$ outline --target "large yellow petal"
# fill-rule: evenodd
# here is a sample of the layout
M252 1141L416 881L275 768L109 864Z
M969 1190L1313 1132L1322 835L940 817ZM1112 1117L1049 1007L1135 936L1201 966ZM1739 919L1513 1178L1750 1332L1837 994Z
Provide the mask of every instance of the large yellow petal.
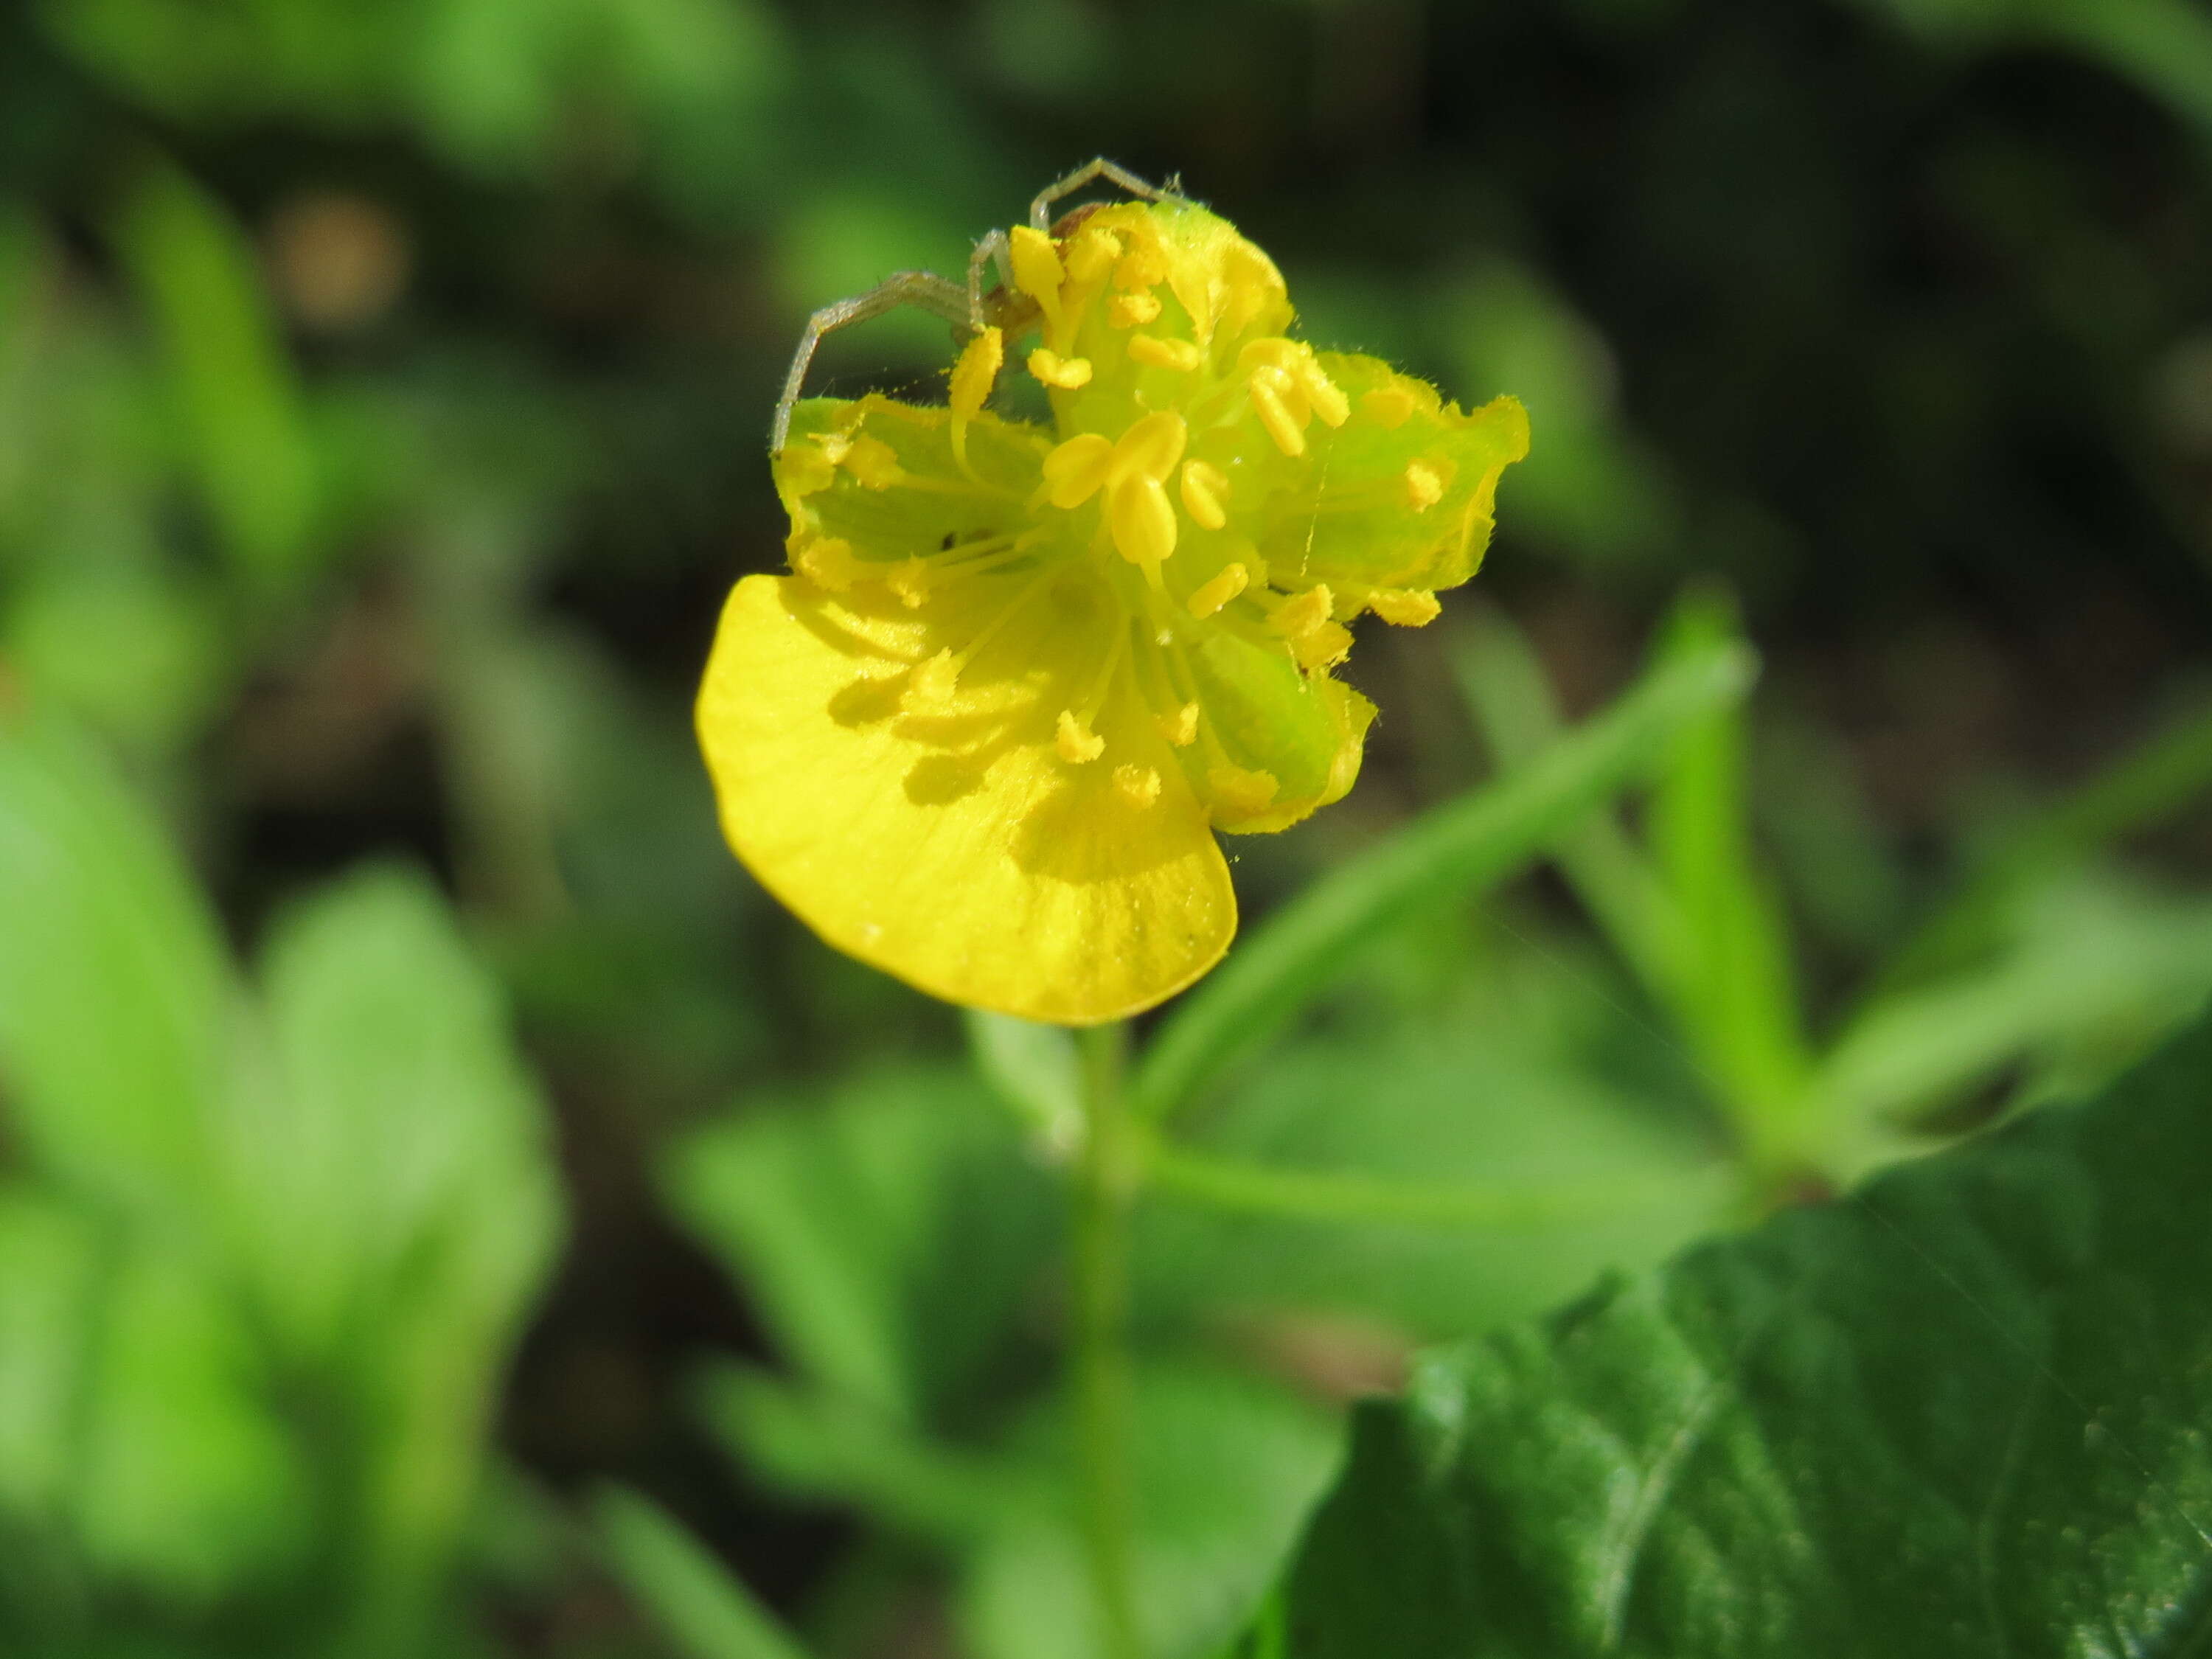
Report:
M1133 750L1151 721L1108 705L1097 723L1108 750L1101 760L1072 766L1054 749L1055 723L1080 675L1050 649L975 665L981 685L950 716L930 714L915 671L962 635L935 615L915 613L871 585L834 596L801 578L754 576L739 582L726 606L696 714L728 842L761 882L836 946L944 1000L1042 1021L1086 1024L1140 1012L1188 985L1221 958L1235 930L1235 902L1225 862L1179 769L1161 752Z

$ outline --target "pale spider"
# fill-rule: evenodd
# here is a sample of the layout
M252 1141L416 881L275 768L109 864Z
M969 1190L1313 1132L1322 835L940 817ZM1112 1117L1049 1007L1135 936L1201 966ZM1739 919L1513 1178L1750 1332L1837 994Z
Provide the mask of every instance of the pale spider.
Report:
M823 337L835 330L875 318L901 306L913 306L951 323L961 341L988 326L999 326L1012 337L1036 323L1040 314L1036 301L1013 288L1006 231L995 228L976 243L969 261L965 287L927 270L896 271L869 291L819 308L811 316L792 362L774 418L769 445L771 455L784 449L793 412L813 356ZM1048 218L1053 204L1100 178L1142 200L1180 199L1179 179L1157 187L1104 157L1096 158L1048 185L1033 199L1028 213L1031 227L1058 237L1071 231L1090 209L1079 207L1054 225ZM1000 283L987 293L981 285L986 264L995 264Z

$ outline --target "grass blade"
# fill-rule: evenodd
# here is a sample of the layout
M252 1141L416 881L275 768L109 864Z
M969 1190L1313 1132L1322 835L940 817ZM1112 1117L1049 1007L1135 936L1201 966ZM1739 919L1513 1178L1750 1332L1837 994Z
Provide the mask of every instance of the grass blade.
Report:
M725 1566L659 1507L633 1490L617 1486L603 1489L593 1502L594 1519L608 1565L682 1659L809 1659L805 1650Z

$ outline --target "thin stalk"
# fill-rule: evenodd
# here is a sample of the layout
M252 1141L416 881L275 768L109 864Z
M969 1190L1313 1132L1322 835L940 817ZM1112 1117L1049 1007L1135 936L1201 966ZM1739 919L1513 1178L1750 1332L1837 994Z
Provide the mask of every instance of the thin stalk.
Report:
M1131 1563L1134 1504L1131 1480L1131 1389L1126 1334L1127 1297L1127 1220L1134 1160L1122 1081L1127 1030L1117 1023L1080 1032L1086 1131L1075 1176L1072 1249L1074 1340L1073 1368L1083 1522L1107 1659L1139 1659Z

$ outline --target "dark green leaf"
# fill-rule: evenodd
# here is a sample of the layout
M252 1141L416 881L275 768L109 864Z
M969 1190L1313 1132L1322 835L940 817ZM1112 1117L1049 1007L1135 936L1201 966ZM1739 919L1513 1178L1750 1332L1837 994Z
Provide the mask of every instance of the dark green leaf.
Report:
M1405 1400L1362 1413L1350 1471L1315 1523L1292 1577L1293 1652L1304 1659L1482 1659L1609 1654L1773 1659L1984 1659L2107 1653L2183 1658L2212 1637L2212 1232L2202 1225L2203 1170L2212 1164L2212 1022L2198 1025L2087 1108L2047 1109L1991 1138L1891 1173L1849 1201L1784 1215L1749 1237L1707 1247L1662 1273L1607 1289L1549 1322L1437 1353L1421 1365Z

